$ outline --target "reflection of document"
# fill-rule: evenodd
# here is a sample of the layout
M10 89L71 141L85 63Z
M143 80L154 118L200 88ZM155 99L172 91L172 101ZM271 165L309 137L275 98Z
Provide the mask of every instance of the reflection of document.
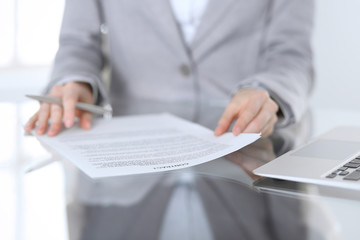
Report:
M87 132L76 127L65 131L56 137L38 136L40 141L52 148L65 158L70 161L92 178L115 176L163 171L183 168L192 166L218 158L237 150L253 142L259 138L261 134L242 134L236 137L231 132L216 138L211 130L169 114L155 114L119 117L108 120L96 120L92 129Z

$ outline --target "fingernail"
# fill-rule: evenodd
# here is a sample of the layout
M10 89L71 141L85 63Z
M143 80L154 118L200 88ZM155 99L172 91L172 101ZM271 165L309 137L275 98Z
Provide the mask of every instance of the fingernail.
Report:
M214 132L214 133L217 137L220 133L220 129L217 127Z
M36 129L36 133L39 134L41 134L43 130L43 127L42 126L38 126Z
M65 119L65 126L66 128L70 128L72 123L71 119Z
M239 135L241 131L240 127L238 127L234 129L233 132L235 136Z
M90 129L91 124L90 123L89 121L85 121L84 125L85 129Z
M58 133L56 133L56 129L54 128L50 129L49 128L48 135L49 136L54 136Z

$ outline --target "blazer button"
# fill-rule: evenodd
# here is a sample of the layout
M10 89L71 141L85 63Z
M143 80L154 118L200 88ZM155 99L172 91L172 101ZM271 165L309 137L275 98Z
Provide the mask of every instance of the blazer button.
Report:
M189 66L185 64L181 64L183 65L180 65L179 69L181 74L186 77L187 77L191 74L191 70Z

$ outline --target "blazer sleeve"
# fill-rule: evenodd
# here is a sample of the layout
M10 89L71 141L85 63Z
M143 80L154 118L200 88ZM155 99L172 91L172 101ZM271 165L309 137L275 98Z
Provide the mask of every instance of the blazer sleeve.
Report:
M258 69L258 73L244 80L239 84L237 89L248 87L263 88L267 90L271 96L279 105L283 116L279 120L277 127L284 127L297 122L300 120L307 108L307 101L314 84L312 61L311 36L313 25L314 0L273 0L270 5L267 18L267 24L260 52Z
M102 38L101 27L102 21L101 12L97 0L66 0L64 13L59 42L59 48L55 58L54 64L50 81L44 92L49 92L52 87L57 84L62 84L71 81L88 82L92 87L94 98L96 103L100 103L104 101L108 101L107 93L101 79L101 72L104 65L104 57L102 51Z

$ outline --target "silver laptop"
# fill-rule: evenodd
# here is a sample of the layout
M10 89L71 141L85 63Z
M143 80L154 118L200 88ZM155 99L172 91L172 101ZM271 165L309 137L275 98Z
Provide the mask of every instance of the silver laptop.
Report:
M360 190L360 127L338 127L314 139L310 142L294 150L290 151L270 162L254 170L254 174L261 176L300 182L328 185L340 187L356 189Z

